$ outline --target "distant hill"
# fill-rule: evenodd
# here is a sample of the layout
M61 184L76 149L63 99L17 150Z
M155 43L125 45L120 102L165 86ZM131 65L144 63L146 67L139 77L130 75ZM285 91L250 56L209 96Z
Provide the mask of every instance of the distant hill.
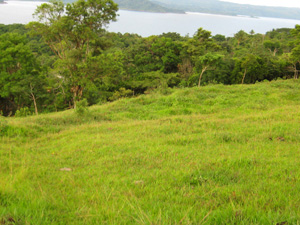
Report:
M280 18L295 19L300 20L300 9L298 8L275 7L263 6L259 6L240 4L218 1L220 0L152 0L152 1L165 7L171 7L176 9L180 9L185 11L196 12L217 14L230 15L245 15L253 17L267 17Z
M156 12L165 13L169 12L178 13L184 13L184 11L180 9L172 9L172 6L165 7L155 3L148 0L115 0L115 1L119 6L120 9L130 10L141 11Z
M177 9L172 8L172 6L170 6L166 7L156 3L149 0L115 0L113 1L119 5L119 9L137 11L155 12L162 13L186 13L182 10L177 8ZM76 0L61 0L65 3L68 3L73 2Z
M219 0L113 0L118 4L120 9L136 11L154 12L163 13L176 13L195 12L215 14L238 16L239 15L243 15L253 17L263 17L282 18L300 20L300 9L298 8L279 7L259 6L231 3L227 2L223 2ZM64 3L69 3L77 0L63 0ZM4 0L0 0L1 4Z

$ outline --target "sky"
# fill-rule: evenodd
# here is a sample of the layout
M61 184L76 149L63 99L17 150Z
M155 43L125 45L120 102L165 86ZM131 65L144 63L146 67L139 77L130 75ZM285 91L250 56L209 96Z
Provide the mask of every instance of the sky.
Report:
M257 5L274 6L293 7L295 7L300 8L300 0L221 0L223 1L236 3L245 4Z

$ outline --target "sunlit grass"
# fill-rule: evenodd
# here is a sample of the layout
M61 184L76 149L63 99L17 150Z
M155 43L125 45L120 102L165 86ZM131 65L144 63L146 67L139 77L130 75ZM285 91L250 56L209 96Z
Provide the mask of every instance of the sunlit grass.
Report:
M190 224L296 224L300 222L300 172L299 168L300 134L300 107L299 82L291 80L251 85L224 86L220 85L187 89L169 90L167 96L156 93L131 99L125 99L101 106L90 107L88 113L80 117L71 110L59 113L23 118L9 118L1 134L0 151L0 224Z

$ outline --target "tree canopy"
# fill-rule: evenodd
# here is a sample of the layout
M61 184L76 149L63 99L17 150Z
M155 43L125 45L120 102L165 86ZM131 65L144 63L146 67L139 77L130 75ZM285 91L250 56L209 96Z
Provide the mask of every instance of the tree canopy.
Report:
M38 22L32 22L27 26L32 30L32 34L41 35L43 39L55 54L59 58L54 65L59 76L66 78L70 86L70 90L73 94L73 100L74 108L76 105L76 101L81 99L84 88L91 79L91 75L88 70L85 69L89 60L89 58L93 56L93 52L97 49L97 42L104 31L104 27L111 21L116 19L118 7L112 0L79 0L73 3L68 3L65 8L63 2L54 0L37 7L34 15L38 18Z

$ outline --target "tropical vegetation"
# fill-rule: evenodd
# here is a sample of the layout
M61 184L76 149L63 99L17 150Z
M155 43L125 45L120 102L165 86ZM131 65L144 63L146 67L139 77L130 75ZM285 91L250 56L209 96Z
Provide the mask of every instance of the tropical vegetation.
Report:
M286 79L290 78L297 79L298 75L300 55L299 45L300 37L300 29L298 25L293 29L284 28L270 31L265 34L259 34L252 31L249 34L241 30L232 37L226 37L222 35L212 36L210 31L199 28L192 37L182 36L176 33L165 33L156 36L144 37L134 34L111 33L104 30L105 25L116 17L117 7L112 1L106 1L106 8L108 14L89 14L89 6L94 0L86 2L82 1L66 5L67 15L62 15L64 4L56 2L40 6L35 14L41 22L32 22L26 26L18 24L0 26L0 66L1 70L0 87L0 109L5 116L13 115L24 107L34 114L57 111L73 108L80 99L86 99L89 105L100 104L120 98L134 96L150 92L155 89L165 89L169 87L189 87L212 84L251 84L265 80ZM82 12L86 17L81 17ZM94 22L100 19L101 22Z

